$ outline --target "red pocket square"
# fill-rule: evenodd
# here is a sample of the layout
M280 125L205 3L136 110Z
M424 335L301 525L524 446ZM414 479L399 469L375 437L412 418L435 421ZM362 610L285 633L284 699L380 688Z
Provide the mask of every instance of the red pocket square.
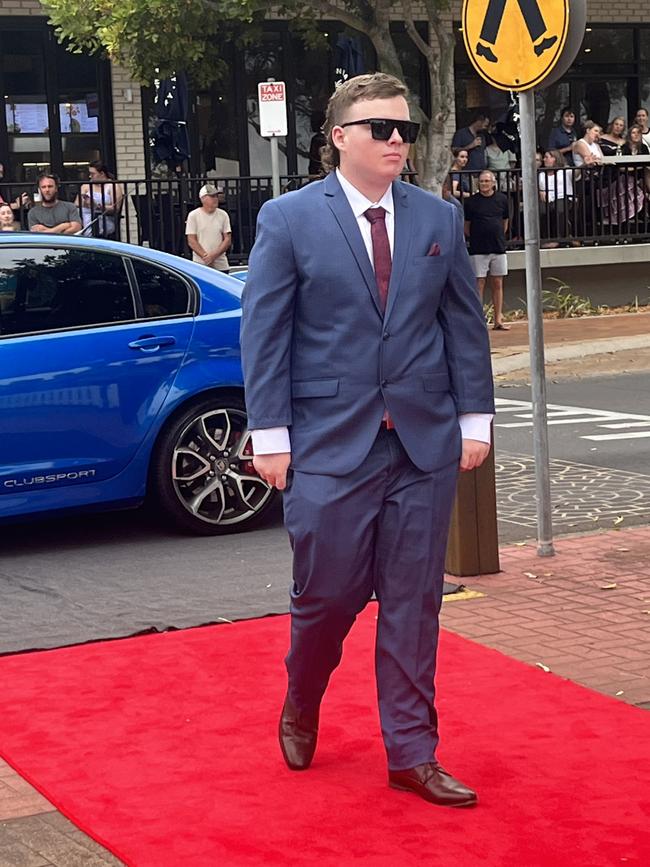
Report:
M440 247L438 243L433 243L429 249L427 253L427 256L436 256L440 255L441 252Z

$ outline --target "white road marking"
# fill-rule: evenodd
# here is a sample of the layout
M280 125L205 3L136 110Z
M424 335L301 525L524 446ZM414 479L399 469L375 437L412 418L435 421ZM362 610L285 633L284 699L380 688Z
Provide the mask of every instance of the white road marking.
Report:
M601 425L601 427L612 429L622 429L626 428L639 427L650 426L650 421L636 421L638 422L621 423Z
M650 438L650 431L644 432L636 431L638 432L629 432L613 434L593 435L587 435L580 438L582 438L593 441L604 441L629 439Z
M579 407L547 404L548 427L555 425L591 424L614 432L606 434L584 434L580 438L595 441L609 441L616 440L650 438L650 431L630 431L634 427L650 427L650 416L645 415ZM501 398L495 400L497 412L496 427L510 429L533 427L532 402ZM510 418L523 419L520 421L498 421L499 417L505 412L512 413Z
M551 418L549 417L547 422L549 426L554 425L569 424L596 423L598 418L590 417L586 418L578 417ZM532 422L513 422L511 423L503 423L497 424L498 427L507 428L515 428L532 427Z

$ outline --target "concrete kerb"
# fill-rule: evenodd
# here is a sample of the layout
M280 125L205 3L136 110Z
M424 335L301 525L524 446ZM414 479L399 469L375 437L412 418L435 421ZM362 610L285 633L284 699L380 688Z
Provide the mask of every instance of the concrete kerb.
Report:
M545 347L545 359L547 363L552 363L565 360L627 350L642 349L650 349L650 334L624 336L555 345L551 344ZM504 356L493 353L492 360L493 372L495 376L506 374L530 367L530 351L518 351L514 350L511 354Z

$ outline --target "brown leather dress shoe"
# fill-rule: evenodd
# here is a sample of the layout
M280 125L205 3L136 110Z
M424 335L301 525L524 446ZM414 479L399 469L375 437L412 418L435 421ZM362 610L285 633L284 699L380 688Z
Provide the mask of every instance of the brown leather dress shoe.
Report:
M395 771L389 770L389 786L399 790L413 792L429 802L443 806L459 807L472 806L477 803L477 794L454 778L436 762L429 762L410 769Z
M279 740L282 753L289 768L293 770L305 770L310 766L316 748L318 731L319 713L318 708L314 715L298 714L287 696L283 707L279 725Z

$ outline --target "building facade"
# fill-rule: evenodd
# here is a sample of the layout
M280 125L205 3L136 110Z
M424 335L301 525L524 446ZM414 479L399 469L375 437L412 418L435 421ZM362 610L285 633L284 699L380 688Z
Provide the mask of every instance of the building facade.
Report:
M141 89L124 70L106 60L68 53L56 40L38 0L4 0L0 8L0 81L6 109L0 119L0 160L5 166L5 179L31 183L41 169L49 168L68 180L85 179L88 161L101 158L123 178L143 178L154 169L148 134L153 102L152 89ZM258 134L257 83L271 77L288 83L289 133L280 143L282 174L307 174L310 144L341 64L341 53L352 46L359 68L372 71L377 64L370 41L337 22L322 23L323 40L318 47L307 47L281 19L267 22L259 42L243 51L230 48L227 78L192 94L189 122L192 155L187 170L193 176L238 177L270 174L269 143ZM616 114L630 119L641 104L650 109L650 24L641 4L623 0L614 5L601 0L588 0L588 30L577 60L562 81L536 94L539 143L543 144L563 105L572 105L581 118L591 117L604 125ZM489 88L473 71L464 50L459 25L461 3L454 3L448 19L458 35L455 61L456 109L449 121L450 135L477 108L488 109L495 121L508 109L509 94ZM393 22L394 36L409 84L427 109L427 81L423 62L398 21Z

